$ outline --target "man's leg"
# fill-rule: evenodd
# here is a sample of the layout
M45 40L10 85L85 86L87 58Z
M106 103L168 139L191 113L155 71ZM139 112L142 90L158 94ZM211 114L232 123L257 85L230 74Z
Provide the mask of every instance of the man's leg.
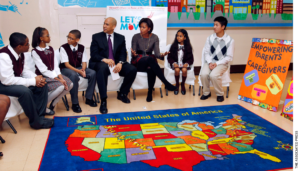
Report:
M65 76L69 78L73 83L73 87L70 91L72 104L79 104L78 97L78 91L79 83L78 85L79 80L79 76L78 73L70 69L66 68L65 68L63 69L62 69L61 73Z
M90 100L94 99L93 98L94 90L95 90L96 80L96 72L94 70L87 68L86 71L86 77L88 80L88 86L86 91L86 95L85 97Z
M130 88L132 85L136 77L137 71L136 67L135 67L132 65L128 63L124 63L120 72L119 75L124 77L124 80L122 84L120 89L120 93L125 94L127 96L128 92L129 94Z
M10 96L17 97L19 102L23 109L25 114L29 119L29 123L31 127L36 129L43 128L49 128L53 126L53 120L46 120L43 115L45 112L47 103L48 93L48 88L47 86L41 87L43 88L33 87L34 86L28 88L24 86L20 85L16 85L6 86L0 83L0 94L4 94L8 96Z
M203 94L204 96L208 96L210 93L210 80L209 75L211 71L209 67L208 63L205 62L201 69L201 72L200 77L203 88Z
M214 87L215 91L217 96L223 96L224 94L223 88L222 85L222 76L224 72L228 69L228 65L227 65L219 64L221 65L216 65L218 66L214 68L210 74L210 78Z
M100 94L101 100L107 99L107 83L108 77L110 74L110 73L109 69L108 64L107 64L103 62L98 62L95 67L96 75L96 81L97 81Z

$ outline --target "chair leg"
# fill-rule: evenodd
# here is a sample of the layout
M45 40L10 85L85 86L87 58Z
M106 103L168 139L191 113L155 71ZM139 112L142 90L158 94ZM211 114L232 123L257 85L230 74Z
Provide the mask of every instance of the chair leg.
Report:
M195 96L195 89L193 84L193 96Z
M202 95L201 94L201 86L199 86L199 91L198 96Z
M63 97L62 98L62 99L67 111L69 111L69 107L66 95Z
M99 104L100 102L100 100L99 95L100 94L96 93L97 95L97 100Z
M226 98L228 98L229 90L229 85L227 88Z
M191 85L189 85L189 89L191 89Z
M135 90L133 90L133 97L135 101L136 99Z
M96 103L97 99L95 93L93 93L93 99Z
M0 139L1 143L5 143L5 141L0 135Z
M8 124L15 134L17 134L17 132L15 128L13 126L9 120L6 120L7 124Z
M160 87L161 98L163 98L162 89Z

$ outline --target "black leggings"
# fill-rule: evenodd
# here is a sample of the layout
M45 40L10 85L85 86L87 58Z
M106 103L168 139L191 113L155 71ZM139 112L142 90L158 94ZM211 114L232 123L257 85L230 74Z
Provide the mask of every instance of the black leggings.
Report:
M137 66L137 71L140 72L147 72L148 76L148 90L151 91L152 91L156 80L156 75L165 85L170 84L165 78L163 73L157 62L156 62L154 58L150 57L143 57L138 61Z

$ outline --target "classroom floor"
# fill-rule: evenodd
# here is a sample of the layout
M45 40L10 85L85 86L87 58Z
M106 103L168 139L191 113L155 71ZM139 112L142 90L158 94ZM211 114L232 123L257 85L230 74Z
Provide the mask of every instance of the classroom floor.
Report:
M289 71L284 87L278 112L272 112L242 101L237 99L243 76L243 74L231 74L232 83L230 85L229 98L225 98L224 102L220 103L216 101L216 96L213 89L212 92L212 97L204 101L200 100L198 93L199 89L198 84L198 77L196 78L195 91L195 96L193 96L192 91L188 89L188 85L186 85L187 92L185 96L180 93L176 96L170 91L168 96L165 95L165 91L163 88L163 98L161 98L159 89L156 89L153 96L153 102L150 103L146 102L147 90L136 90L136 100L133 100L133 95L131 90L130 96L131 104L125 104L118 100L117 99L117 92L108 92L108 112L112 113L138 111L167 109L195 107L234 104L238 104L267 120L290 133L293 133L293 122L280 116L284 101L286 96L289 83L293 76L293 72ZM19 133L14 134L5 121L0 130L0 135L5 139L6 143L2 144L0 142L0 151L3 151L4 156L0 158L0 171L33 171L38 169L40 163L47 138L50 129L34 130L30 128L28 118L23 113L20 116L9 119ZM95 114L99 113L99 106L94 108L90 107L84 103L81 93L79 93L81 107L83 112L79 114L73 112L72 110L66 111L65 106L61 100L54 109L56 113L55 116L73 116ZM71 106L70 97L68 94L69 105Z

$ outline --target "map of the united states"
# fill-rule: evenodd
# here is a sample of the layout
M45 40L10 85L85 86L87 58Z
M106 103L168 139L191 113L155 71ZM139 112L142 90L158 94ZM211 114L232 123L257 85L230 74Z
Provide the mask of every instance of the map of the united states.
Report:
M95 161L119 164L125 164L135 162L142 162L154 167L159 167L163 165L167 165L174 168L185 171L193 171L193 166L208 160L226 160L230 159L230 155L236 155L240 154L251 153L260 157L266 159L276 162L282 162L276 157L255 149L251 146L254 142L256 135L246 129L245 124L241 116L233 114L233 118L220 123L215 127L211 121L204 122L200 122L192 120L185 120L181 122L169 122L123 125L88 125L78 126L75 130L68 138L65 143L72 156L78 156L84 158L85 161ZM89 117L77 118L77 123L91 122Z

